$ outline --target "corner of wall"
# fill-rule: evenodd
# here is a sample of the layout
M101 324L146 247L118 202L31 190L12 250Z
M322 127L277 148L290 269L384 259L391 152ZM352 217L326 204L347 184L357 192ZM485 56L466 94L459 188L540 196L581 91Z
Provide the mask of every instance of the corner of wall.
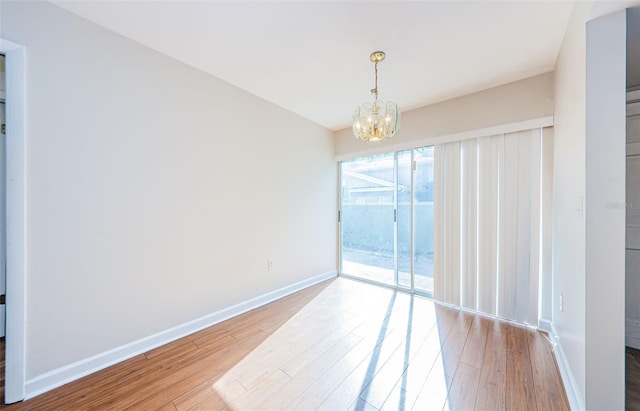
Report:
M553 186L552 251L552 282L550 300L551 312L544 317L551 320L544 325L550 328L554 352L563 383L572 409L584 410L586 394L585 383L586 379L585 280L585 237L584 204L585 189L586 75L586 22L593 5L589 2L575 2L557 58L554 74ZM560 311L559 302L561 293L564 298L564 308Z
M576 381L568 360L565 354L556 329L551 323L543 324L549 327L548 333L549 333L554 354L571 410L583 410L585 409L577 382ZM541 324L539 328L545 331Z

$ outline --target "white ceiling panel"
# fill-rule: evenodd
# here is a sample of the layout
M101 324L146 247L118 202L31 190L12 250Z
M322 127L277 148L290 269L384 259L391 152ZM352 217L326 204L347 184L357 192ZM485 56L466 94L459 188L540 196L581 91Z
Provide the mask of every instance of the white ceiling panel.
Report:
M573 6L571 1L269 1L75 1L61 0L53 2L63 8L147 46L200 69L326 127L334 130L349 126L354 106L371 99L369 90L373 87L373 64L368 60L371 51L384 50L388 58L379 65L380 99L396 101L403 111L554 70L555 62Z

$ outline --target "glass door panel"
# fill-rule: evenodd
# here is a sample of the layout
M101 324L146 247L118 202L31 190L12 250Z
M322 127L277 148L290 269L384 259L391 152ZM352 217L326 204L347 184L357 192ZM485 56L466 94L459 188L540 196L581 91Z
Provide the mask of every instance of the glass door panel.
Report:
M397 265L398 269L397 278L397 285L406 288L411 288L411 249L412 245L411 216L411 197L412 183L411 179L412 169L412 154L411 150L397 152L397 196Z
M396 284L395 236L394 220L395 200L395 153L388 153L345 161L341 163L341 262L341 273L391 285Z
M432 295L433 289L434 233L434 211L433 207L434 195L434 174L433 169L434 147L430 146L413 150L415 164L413 197L414 201L414 262L413 266L414 278L414 287L416 291Z

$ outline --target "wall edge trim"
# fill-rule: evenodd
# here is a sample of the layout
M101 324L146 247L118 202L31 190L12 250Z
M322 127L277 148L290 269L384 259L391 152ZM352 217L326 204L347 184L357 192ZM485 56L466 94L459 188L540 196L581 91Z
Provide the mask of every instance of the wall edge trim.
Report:
M541 318L540 317L538 324L538 330L544 332L545 332L551 335L553 334L553 330L552 329L553 325L551 321L547 319Z
M571 410L586 410L579 394L579 390L575 378L565 354L556 329L552 322L550 325L550 334L553 351L560 374Z
M291 294L337 276L337 270L331 270L264 294L173 327L129 343L42 374L28 380L25 387L26 395L25 400L29 399L133 357L191 334L221 322L272 302Z

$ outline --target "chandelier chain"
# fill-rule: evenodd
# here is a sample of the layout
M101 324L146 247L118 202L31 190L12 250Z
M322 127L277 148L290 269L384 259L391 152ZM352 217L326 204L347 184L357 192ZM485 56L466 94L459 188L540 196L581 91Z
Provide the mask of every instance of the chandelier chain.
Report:
M375 83L374 87L371 91L371 92L375 97L374 101L377 101L378 95L378 63L376 60L375 65L374 71L375 73Z

